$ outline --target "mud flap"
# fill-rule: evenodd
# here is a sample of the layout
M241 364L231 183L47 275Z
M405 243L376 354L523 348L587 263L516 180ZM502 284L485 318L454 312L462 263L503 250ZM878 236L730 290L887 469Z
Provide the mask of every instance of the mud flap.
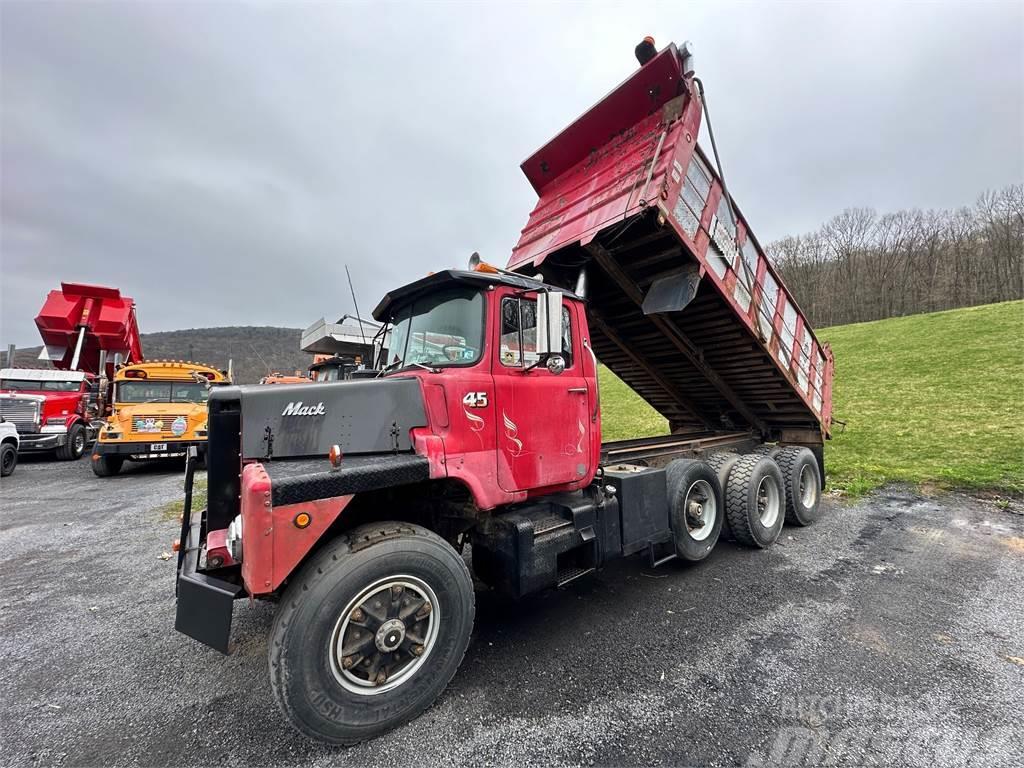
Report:
M194 470L197 459L196 448L191 448L186 462L185 495L176 584L177 603L175 629L180 632L223 653L228 652L234 600L243 590L242 586L198 572L199 553L202 540L202 527L203 511L193 516L191 508Z
M183 572L178 579L178 591L175 629L188 636L223 653L228 653L234 601L243 588L238 585L198 573L187 574Z

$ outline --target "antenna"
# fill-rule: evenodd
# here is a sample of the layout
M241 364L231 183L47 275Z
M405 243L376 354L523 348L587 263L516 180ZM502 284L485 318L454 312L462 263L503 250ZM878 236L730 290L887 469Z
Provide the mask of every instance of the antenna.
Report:
M271 367L269 365L251 342L248 342L249 346L266 368L268 374L272 372Z
M346 263L345 269L355 310L356 317L364 347L367 345L363 328L363 322L361 319L361 314L358 307L353 285L347 264Z

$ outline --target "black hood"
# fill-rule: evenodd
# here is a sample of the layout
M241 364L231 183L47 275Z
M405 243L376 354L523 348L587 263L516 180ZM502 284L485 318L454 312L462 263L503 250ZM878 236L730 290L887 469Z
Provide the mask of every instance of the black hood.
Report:
M210 414L228 409L239 409L241 438L240 452L243 459L267 459L326 456L332 445L338 444L344 454L411 452L410 429L428 425L420 385L415 377L388 378L307 384L238 386L222 387L210 393ZM211 439L218 425L211 423Z

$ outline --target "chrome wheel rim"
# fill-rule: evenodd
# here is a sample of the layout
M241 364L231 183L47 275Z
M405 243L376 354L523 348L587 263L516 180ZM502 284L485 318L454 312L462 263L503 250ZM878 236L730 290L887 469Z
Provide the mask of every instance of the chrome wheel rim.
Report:
M759 482L756 496L758 515L761 524L768 529L772 528L778 520L780 512L780 497L779 488L774 478L765 475Z
M337 680L346 690L362 695L376 695L395 688L409 680L427 659L436 641L440 624L440 610L434 591L421 579L404 574L379 580L361 591L340 614L329 642L328 653L332 670Z
M687 530L691 538L697 541L704 541L710 536L715 524L717 516L717 503L713 490L708 482L703 480L697 480L688 487L684 500L684 511Z
M800 484L799 492L802 504L807 509L813 508L817 502L818 488L817 478L810 465L805 465L801 471L799 480Z
M85 438L82 433L77 434L73 443L73 450L76 455L80 455L84 451L85 443Z

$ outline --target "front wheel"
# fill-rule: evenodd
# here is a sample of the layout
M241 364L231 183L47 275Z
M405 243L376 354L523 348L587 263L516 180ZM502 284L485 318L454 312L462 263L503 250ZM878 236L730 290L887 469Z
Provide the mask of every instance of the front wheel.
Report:
M289 585L277 613L271 635L269 658L271 686L279 706L296 730L323 742L345 745L375 737L419 715L436 700L456 672L468 646L474 618L474 591L469 571L461 556L439 536L421 527L404 523L383 523L358 527L325 546Z
M92 459L92 468L95 475L99 477L107 477L115 475L119 473L122 467L124 459L120 456L108 454L106 455L94 455Z
M16 447L11 443L4 443L0 449L0 476L6 477L12 474L17 464L18 457Z
M85 451L86 445L86 431L82 424L76 422L68 432L65 444L57 448L56 455L59 460L76 460L80 458Z

